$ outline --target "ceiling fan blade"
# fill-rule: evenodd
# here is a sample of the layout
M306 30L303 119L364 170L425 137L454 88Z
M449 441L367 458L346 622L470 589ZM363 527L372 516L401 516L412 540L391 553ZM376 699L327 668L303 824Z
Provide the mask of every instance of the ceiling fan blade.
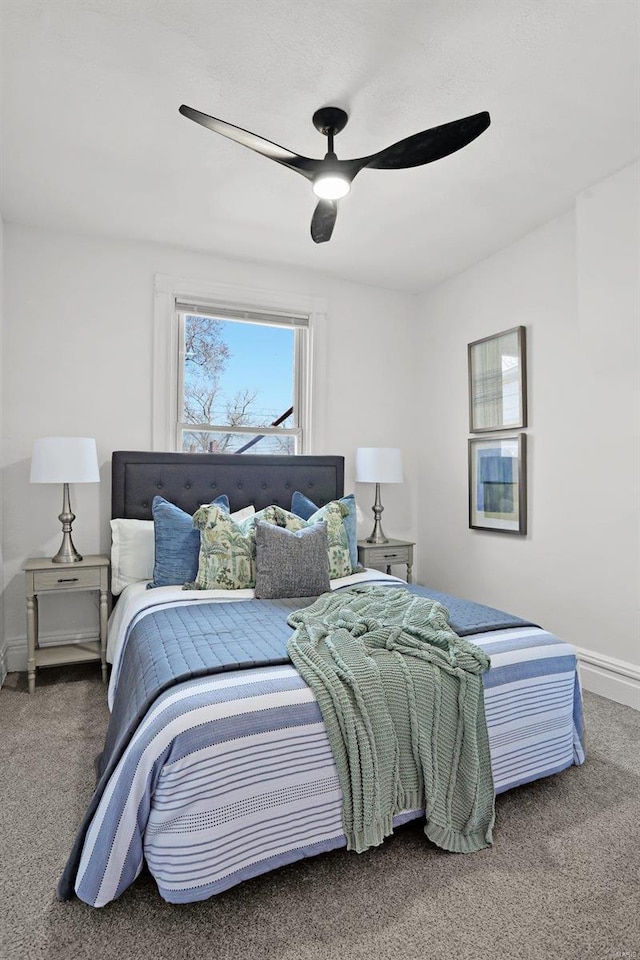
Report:
M490 115L487 111L444 124L416 134L398 142L375 154L354 163L361 163L358 169L364 167L380 169L405 169L425 164L443 158L466 146L486 130L490 124Z
M311 235L314 242L317 243L327 242L331 237L335 224L337 216L337 203L332 200L323 200L319 201L314 211L311 224Z
M301 156L255 134L219 119L210 116L183 104L179 108L179 112L184 116L219 134L237 142L262 155L300 173L308 179L312 179L321 161Z

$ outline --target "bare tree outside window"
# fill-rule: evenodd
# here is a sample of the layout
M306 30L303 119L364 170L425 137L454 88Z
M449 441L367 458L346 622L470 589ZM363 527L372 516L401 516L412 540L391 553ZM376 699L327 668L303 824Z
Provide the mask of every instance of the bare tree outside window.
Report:
M292 327L246 322L210 316L185 314L182 323L183 349L181 435L181 448L186 452L234 453L248 451L260 453L295 453L300 432L296 420L294 397L296 383L295 368L296 358L295 331Z

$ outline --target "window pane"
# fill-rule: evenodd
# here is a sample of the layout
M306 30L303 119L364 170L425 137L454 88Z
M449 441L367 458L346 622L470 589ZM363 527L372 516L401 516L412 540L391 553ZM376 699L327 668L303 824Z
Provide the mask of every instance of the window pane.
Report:
M208 431L183 431L182 452L191 453L243 453L292 455L296 454L296 437L292 435L286 435L280 436L272 434L265 435L246 433L232 433Z
M268 426L288 413L282 424L283 428L294 426L294 416L290 412L294 402L295 329L282 327L202 316L186 315L185 322L184 387L182 422L197 424L227 424L231 426ZM264 441L259 445L264 450Z

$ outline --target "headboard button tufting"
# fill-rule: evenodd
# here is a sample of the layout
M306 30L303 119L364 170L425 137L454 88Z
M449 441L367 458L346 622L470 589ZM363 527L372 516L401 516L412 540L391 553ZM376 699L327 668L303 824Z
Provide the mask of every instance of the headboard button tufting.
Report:
M210 454L199 455L148 451L114 451L112 458L112 517L117 518L151 519L153 496L167 497L181 509L191 513L196 503L212 500L221 492L228 493L236 509L253 501L258 508L273 503L289 509L293 491L299 489L316 502L325 503L342 495L344 462L342 457L302 456L274 457L250 453L246 455Z

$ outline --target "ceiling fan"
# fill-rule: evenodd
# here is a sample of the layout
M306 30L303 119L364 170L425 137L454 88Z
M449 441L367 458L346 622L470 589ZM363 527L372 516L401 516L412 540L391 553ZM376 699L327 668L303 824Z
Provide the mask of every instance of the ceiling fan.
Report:
M418 166L437 160L455 152L470 143L486 130L490 123L490 115L486 111L423 131L400 141L372 155L350 160L339 160L334 151L334 138L346 125L349 115L339 107L324 107L315 112L312 119L317 130L328 138L327 153L323 159L314 159L301 156L246 130L205 114L186 105L181 105L179 111L182 115L299 173L312 182L313 192L320 198L311 220L311 236L315 243L327 242L331 237L337 216L337 201L348 193L353 179L364 168L387 169L404 169Z

